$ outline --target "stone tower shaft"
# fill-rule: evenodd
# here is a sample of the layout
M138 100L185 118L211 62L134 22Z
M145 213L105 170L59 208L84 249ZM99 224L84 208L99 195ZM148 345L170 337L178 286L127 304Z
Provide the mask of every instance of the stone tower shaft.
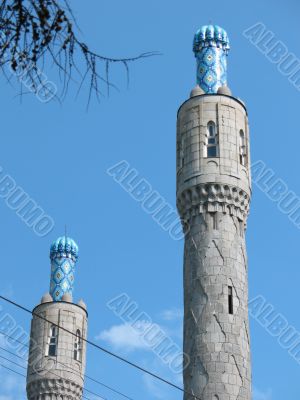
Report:
M184 352L191 359L184 370L184 386L186 391L193 394L203 400L251 400L251 376L248 310L248 293L247 260L244 231L245 232L251 194L249 135L247 112L244 103L228 94L230 89L219 89L218 94L206 94L198 87L192 91L191 98L184 103L178 111L177 130L177 207L182 220L185 233L184 268ZM193 400L192 396L186 395L184 400Z
M85 341L87 333L87 311L82 307L71 303L60 301L62 302L50 302L43 303L35 308L31 326L31 344L29 354L27 381L27 392L28 400L81 400L84 383L86 345ZM80 332L80 339L76 336L76 332ZM66 331L74 332L74 335ZM43 319L39 318L40 315Z
M78 256L78 247L72 239L63 236L53 243L50 252L51 264L50 293L44 295L39 305L34 308L31 324L30 344L27 375L27 400L81 400L83 395L84 379L86 360L87 312L85 304L81 299L77 305L73 303L72 297L74 269Z

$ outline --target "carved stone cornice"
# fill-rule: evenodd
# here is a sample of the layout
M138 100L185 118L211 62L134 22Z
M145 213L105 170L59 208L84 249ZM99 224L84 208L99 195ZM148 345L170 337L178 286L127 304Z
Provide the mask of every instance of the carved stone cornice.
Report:
M78 384L67 379L60 378L58 379L48 379L40 379L36 381L32 382L27 385L27 395L29 400L33 399L35 400L46 399L44 400L56 399L81 400L83 390L82 386Z
M205 184L199 184L185 190L178 195L177 196L177 206L179 214L183 220L188 220L193 216L207 212L219 212L228 213L245 221L249 212L250 197L246 192L239 188L240 187L225 184L211 183L207 183Z

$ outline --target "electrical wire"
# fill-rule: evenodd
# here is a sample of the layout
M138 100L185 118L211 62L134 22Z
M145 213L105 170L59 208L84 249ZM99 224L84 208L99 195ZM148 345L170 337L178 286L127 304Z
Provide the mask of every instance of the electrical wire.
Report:
M27 368L22 365L19 364L5 357L0 355L0 358L13 364L16 366L25 370L27 370ZM103 400L109 400L105 398L96 393L89 390L85 389L85 391L92 395L97 397ZM61 378L61 376L57 374L56 374L52 371L51 370L51 374L59 378ZM75 383L75 384L77 383L72 380L68 379L68 381L71 383ZM63 387L64 389L64 386L59 384L60 383L56 382L57 385ZM88 398L86 398L89 400L92 400ZM2 350L4 349L0 347Z
M135 400L130 397L119 391L107 385L102 382L91 377L86 374L84 376L91 381L98 384L123 397L129 400ZM2 335L12 340L13 341L18 343L28 348L29 348L29 345L11 336L0 330L0 335ZM0 349L22 360L24 360L22 357L8 350L3 348L0 345ZM61 362L58 363L66 367L67 367L74 372L77 376L81 376L77 371L66 364Z
M83 338L81 339L91 346L119 360L129 365L134 368L135 368L156 379L172 387L193 398L197 400L201 400L201 398L187 391L181 387L154 373L144 368L137 364L136 364L125 358L87 339ZM40 315L35 312L30 310L24 306L11 300L4 296L0 295L0 299L1 299L14 306L42 320L46 322L51 324L75 337L76 337L76 333L73 332L59 325L54 323L46 318Z
M8 367L1 363L0 362L0 367L1 367L20 376L24 378L26 378L26 375L23 374L13 369ZM82 396L83 398L87 400L93 400L83 395Z

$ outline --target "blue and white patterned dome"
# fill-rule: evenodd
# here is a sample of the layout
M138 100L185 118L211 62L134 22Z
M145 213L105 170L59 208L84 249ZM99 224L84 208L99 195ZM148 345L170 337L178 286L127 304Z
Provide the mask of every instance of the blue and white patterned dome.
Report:
M55 241L52 244L50 248L51 270L50 289L50 293L54 301L62 301L64 296L68 295L72 296L74 285L75 272L75 268L76 262L78 258L78 247L74 240L68 237L64 236L65 237L60 237Z
M193 46L194 52L198 51L203 47L211 46L222 47L222 49L228 51L230 47L229 39L226 31L222 28L217 25L205 25L200 28L196 33L194 37L194 41Z
M197 82L206 94L216 94L219 88L227 85L227 57L229 49L230 49L228 35L224 29L216 25L205 25L198 30L194 36L193 49L197 62Z
M78 258L78 250L79 252L78 246L74 240L68 237L64 236L63 237L59 237L56 241L53 242L50 248L50 258L52 259L58 257L66 256L70 258L71 257L75 259L76 261Z

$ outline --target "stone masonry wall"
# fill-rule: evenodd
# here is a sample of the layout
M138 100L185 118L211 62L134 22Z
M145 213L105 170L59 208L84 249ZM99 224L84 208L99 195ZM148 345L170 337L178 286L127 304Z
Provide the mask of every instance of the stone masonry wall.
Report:
M249 136L247 113L243 103L229 96L215 95L195 96L183 104L179 110L177 126L177 207L183 222L185 233L184 272L184 352L190 356L190 362L184 372L184 389L202 400L251 400L251 373L248 310L248 292L247 259L245 241L245 231L251 195ZM216 125L219 147L218 157L206 157L205 148L207 141L207 123L212 120ZM247 162L243 166L240 161L240 130L245 133L247 148ZM193 400L193 396L185 395L185 400Z
M58 330L57 352L56 356L47 356L47 348L50 328L51 324L33 315L31 330L31 342L28 365L27 386L27 395L29 400L62 400L66 399L71 400L81 400L83 387L86 361L86 343L82 341L82 362L74 360L74 346L75 336L61 329ZM34 312L48 320L67 329L76 334L78 328L85 339L87 335L87 314L85 310L75 304L62 302L52 302L39 305Z

